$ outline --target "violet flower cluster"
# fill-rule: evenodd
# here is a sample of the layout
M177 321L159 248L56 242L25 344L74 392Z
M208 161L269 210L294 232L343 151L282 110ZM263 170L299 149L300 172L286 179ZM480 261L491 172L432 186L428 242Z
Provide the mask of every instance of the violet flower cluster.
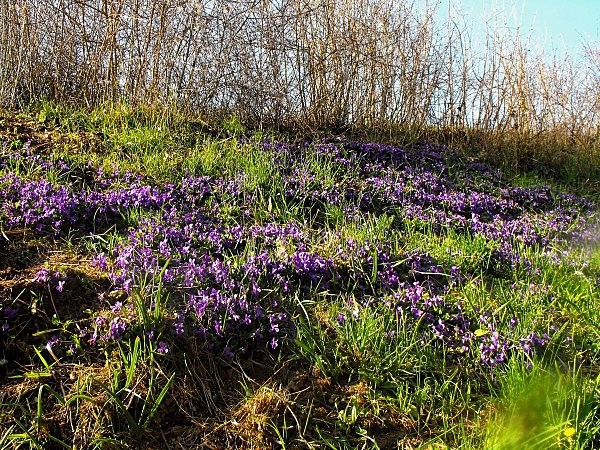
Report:
M494 244L493 258L486 270L509 271L528 264L518 249L529 246L548 246L560 239L577 237L595 205L586 200L544 188L516 188L509 185L497 171L479 163L466 163L443 147L427 145L412 149L335 139L325 143L292 145L269 142L260 144L260 150L267 153L280 177L279 196L311 221L285 221L270 212L267 220L257 220L254 209L259 201L258 188L249 188L243 176L220 178L183 174L171 184L161 184L144 175L72 164L36 154L27 146L19 151L4 148L0 169L0 220L4 229L27 227L41 234L53 236L74 232L85 234L112 227L123 237L115 247L93 255L93 263L110 278L112 289L99 294L104 306L78 337L92 346L117 341L130 334L143 334L157 342L157 353L168 354L179 339L192 338L228 358L257 348L278 349L284 340L294 338L297 301L324 291L335 294L351 292L361 308L382 302L395 311L405 327L417 327L425 343L441 346L456 357L474 358L490 368L505 363L515 351L531 357L537 349L546 345L550 337L531 331L522 336L502 333L495 319L485 314L469 317L460 305L446 300L445 295L452 286L463 282L470 275L455 265L444 267L424 251L398 251L391 241L359 242L344 238L337 249L325 251L328 208L338 207L347 219L359 222L366 216L394 215L402 225L413 222L437 231L447 230L480 237ZM36 277L36 282L52 284L60 292L66 281L44 269ZM339 313L339 323L358 318L358 308ZM326 177L317 172L315 159L335 168ZM4 326L14 319L12 310L2 307ZM137 222L127 222L128 212L139 211Z

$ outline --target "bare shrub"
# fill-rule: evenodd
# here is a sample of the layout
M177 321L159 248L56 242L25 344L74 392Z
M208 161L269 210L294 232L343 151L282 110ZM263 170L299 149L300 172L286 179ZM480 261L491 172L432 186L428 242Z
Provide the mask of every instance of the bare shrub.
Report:
M575 143L591 136L597 142L600 119L600 70L597 44L587 44L583 61L575 61L570 57L533 51L529 39L518 29L511 29L503 16L475 26L466 23L449 9L447 22L438 20L440 3L387 0L95 0L0 0L0 105L13 108L43 99L91 106L109 102L170 105L197 113L212 114L220 112L237 115L244 121L305 127L342 126L359 128L423 130L428 127L532 135L560 131ZM474 45L473 35L485 38L483 46Z

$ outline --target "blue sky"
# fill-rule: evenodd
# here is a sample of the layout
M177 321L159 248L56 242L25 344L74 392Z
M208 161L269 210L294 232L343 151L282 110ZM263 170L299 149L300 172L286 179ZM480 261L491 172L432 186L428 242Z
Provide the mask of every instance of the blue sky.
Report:
M581 51L581 41L585 39L600 44L600 0L442 0L440 12L447 13L449 1L452 9L464 12L470 23L476 24L483 18L489 18L494 11L503 11L510 17L509 24L514 27L519 24L524 35L528 35L530 29L534 29L531 36L536 45L547 50L556 49L560 53L566 51L574 56ZM473 28L476 33L477 27Z

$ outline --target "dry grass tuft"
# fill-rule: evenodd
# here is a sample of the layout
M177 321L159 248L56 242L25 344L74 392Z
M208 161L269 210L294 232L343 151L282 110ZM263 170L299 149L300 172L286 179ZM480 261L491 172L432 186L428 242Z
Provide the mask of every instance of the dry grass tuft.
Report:
M290 404L290 400L289 393L282 389L274 388L270 386L263 385L250 396L239 404L232 413L232 418L230 431L237 435L239 439L248 444L250 447L261 448L269 447L268 442L273 440L272 431L270 428L271 422L277 422L283 415Z

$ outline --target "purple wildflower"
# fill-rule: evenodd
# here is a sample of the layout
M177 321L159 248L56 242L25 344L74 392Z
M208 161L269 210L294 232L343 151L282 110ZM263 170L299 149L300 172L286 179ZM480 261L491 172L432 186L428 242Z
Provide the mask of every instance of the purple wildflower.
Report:
M49 349L53 348L55 346L60 343L60 339L57 336L53 335L48 341L46 345L46 348Z
M168 344L164 341L159 341L158 346L156 350L156 352L163 355L169 353L169 348Z

